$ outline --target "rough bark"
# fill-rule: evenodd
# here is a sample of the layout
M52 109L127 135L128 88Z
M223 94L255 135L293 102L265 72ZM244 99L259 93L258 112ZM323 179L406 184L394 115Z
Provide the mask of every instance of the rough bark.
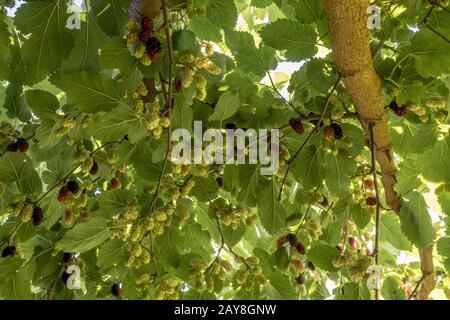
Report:
M161 13L161 0L133 0L130 6L129 10L129 14L130 18L134 20L139 21L144 17L149 17L153 18Z
M329 24L335 66L341 76L347 92L352 99L357 109L360 121L368 137L370 136L369 125L373 126L375 150L376 158L381 170L385 195L387 203L395 212L399 213L402 205L402 200L395 190L396 180L396 166L393 156L392 141L382 98L382 86L381 81L374 67L370 44L370 34L367 25L367 9L370 5L369 0L323 0ZM435 283L433 274L432 247L420 253L424 278L419 294L420 299L426 299L433 288Z

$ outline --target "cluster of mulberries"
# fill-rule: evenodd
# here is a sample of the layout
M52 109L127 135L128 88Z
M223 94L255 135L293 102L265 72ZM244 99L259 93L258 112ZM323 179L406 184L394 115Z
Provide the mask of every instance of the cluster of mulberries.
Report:
M143 17L140 23L133 21L128 22L127 26L128 32L127 41L128 45L132 47L133 54L144 66L148 66L157 60L159 55L162 50L160 39L163 35L160 28L155 27L161 23L155 23L155 21L148 17Z

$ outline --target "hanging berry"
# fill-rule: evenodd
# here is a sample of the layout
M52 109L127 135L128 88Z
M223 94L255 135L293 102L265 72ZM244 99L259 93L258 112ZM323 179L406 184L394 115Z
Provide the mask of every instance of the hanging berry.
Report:
M299 134L303 134L305 130L303 123L300 118L293 118L289 120L289 124L294 131Z
M16 254L17 250L14 244L3 249L2 254L2 256L3 258L8 257L14 257Z
M34 226L38 226L41 225L44 216L43 211L40 207L35 207L33 211L32 217L32 221Z

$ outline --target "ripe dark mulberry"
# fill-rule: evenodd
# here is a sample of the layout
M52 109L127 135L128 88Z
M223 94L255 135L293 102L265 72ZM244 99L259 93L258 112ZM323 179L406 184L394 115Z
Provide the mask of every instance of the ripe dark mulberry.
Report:
M33 211L32 217L32 221L34 226L38 226L42 223L43 219L44 216L43 211L40 207L35 207Z
M143 17L141 23L141 25L142 29L147 30L153 30L153 20L149 17Z
M98 168L98 164L94 159L94 162L89 172L91 176L92 175L96 175L98 171L99 167Z
M161 50L162 49L160 41L155 37L151 37L146 41L145 45L148 53L159 53Z
M307 267L312 271L316 270L315 269L315 265L310 261L307 262Z
M216 182L219 188L222 188L223 186L223 178L221 177L217 177L216 180Z
M339 124L335 123L333 123L330 125L334 132L334 135L335 139L339 140L343 138L344 136L343 130L342 129Z
M19 149L18 145L14 142L15 143L11 143L7 145L6 150L6 151L13 152L17 152Z
M181 92L183 87L182 82L179 78L176 82L175 87L176 92Z
M58 201L61 203L65 203L67 200L69 192L69 187L68 189L67 185L65 185L60 189L58 197Z
M297 284L303 285L305 282L305 278L303 274L300 274L296 279Z
M394 100L389 104L389 108L392 110L397 109L395 108L399 108L398 104L397 104L396 100Z
M286 238L289 243L292 247L296 247L298 243L298 241L297 237L294 233L291 233L287 234Z
M402 117L406 116L406 115L408 111L407 107L403 106L398 108L397 108L393 110L396 115L400 117Z
M283 236L278 239L277 240L277 248L279 248L285 245L287 241L287 237L285 236Z
M293 130L299 134L303 134L305 130L303 123L299 118L293 118L289 120L289 124Z
M61 279L62 283L65 285L67 285L67 282L70 277L70 274L66 272L64 272L63 274L62 272Z
M377 201L376 197L368 197L366 200L366 205L371 206L375 206L377 205Z
M301 255L305 255L306 254L306 250L303 244L302 243L298 243L296 247L296 249Z
M122 285L118 283L114 284L113 284L111 288L111 292L114 297L120 297L122 294Z
M67 263L68 262L72 259L73 255L74 254L70 253L64 252L63 255L63 262Z
M16 254L16 247L14 246L9 246L5 248L4 248L2 252L2 257L9 257L7 256L14 257Z
M358 248L357 247L357 240L353 237L349 237L349 241L348 239L350 246L354 249Z
M120 188L120 184L121 185L118 179L117 178L113 178L109 181L109 185L108 185L110 190L112 190Z
M16 140L16 144L18 148L18 151L23 152L23 153L28 151L29 147L29 143L28 143L27 139L23 138L19 138Z
M147 41L151 38L152 32L151 30L145 30L139 33L139 38L142 42L146 42Z
M68 190L72 193L76 193L78 191L79 187L78 183L76 181L72 180L67 183Z

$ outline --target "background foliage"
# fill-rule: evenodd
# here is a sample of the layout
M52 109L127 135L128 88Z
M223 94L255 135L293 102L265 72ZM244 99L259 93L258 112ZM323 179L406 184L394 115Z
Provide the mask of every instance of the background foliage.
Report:
M129 24L130 0L83 1L89 12L81 14L81 30L66 29L67 0L39 0L23 3L12 17L5 14L10 1L0 1L0 102L1 108L0 209L0 237L3 256L0 260L0 297L7 299L100 299L118 296L127 299L299 299L369 299L376 294L367 288L367 268L374 263L371 255L375 245L375 195L369 139L364 136L353 106L333 66L327 24L321 0L167 0L169 13L152 17L154 42L143 49L135 36L142 26ZM449 294L450 238L447 213L450 209L450 163L448 111L450 60L450 12L448 1L401 0L376 2L382 9L382 29L372 31L375 66L383 82L383 93L399 168L397 190L406 201L399 216L394 214L382 200L379 224L379 262L383 267L381 295L385 299L408 299L421 277L417 251L437 242L434 258L437 286L431 297L442 298ZM175 167L167 160L168 136L175 127L192 130L193 120L200 120L210 128L282 128L281 148L284 164L276 176L260 176L260 165ZM67 266L73 264L81 268L82 290L67 289ZM290 62L297 70L290 76L276 68ZM172 34L168 39L163 19L170 17ZM124 285L121 293L114 284Z

